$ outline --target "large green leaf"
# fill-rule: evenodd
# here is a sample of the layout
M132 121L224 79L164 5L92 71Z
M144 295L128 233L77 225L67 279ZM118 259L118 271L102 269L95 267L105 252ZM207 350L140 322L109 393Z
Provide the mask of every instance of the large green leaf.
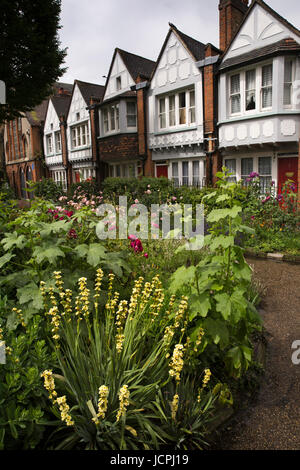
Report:
M31 282L25 286L20 288L17 290L17 294L19 302L21 305L26 304L30 304L30 307L34 309L35 310L41 310L43 307L43 299L40 290L39 286L35 283Z
M15 231L12 233L7 233L5 234L5 238L0 242L3 246L5 251L7 251L14 247L21 249L24 248L24 247L27 243L26 237L24 235L20 235Z
M229 343L229 334L228 329L225 324L224 321L216 319L210 318L206 318L204 321L203 325L205 330L212 338L215 344L219 344L219 342L222 349L226 347Z
M229 217L234 219L242 210L243 209L239 206L233 206L233 208L229 209L215 209L212 211L210 213L207 217L208 222L213 223L213 222L217 222L225 218Z
M195 273L196 269L195 266L191 266L187 268L185 266L181 266L181 267L177 269L170 279L170 284L169 288L170 292L175 293L179 290L185 285L193 282L195 277Z
M230 296L226 293L222 293L224 294L217 294L215 295L216 305L216 310L221 313L221 314L226 321L228 320L231 314L231 312L232 304Z
M191 312L189 316L190 320L193 320L196 316L200 315L202 317L206 317L211 307L210 297L208 292L204 292L199 295L198 294L194 294L190 296L189 301L190 310Z
M94 243L89 245L83 244L76 247L75 250L78 254L79 257L84 258L86 257L87 261L91 266L96 267L100 264L101 261L106 260L107 260L108 257L107 252L105 248L102 244L98 243Z
M59 257L65 257L65 253L57 246L53 245L54 246L49 246L49 244L44 244L41 246L39 246L35 248L32 255L35 259L38 264L43 263L41 262L47 261L51 264L56 264L57 261Z
M5 264L9 263L12 258L16 256L15 255L11 253L6 253L4 256L0 257L0 268L2 268Z
M217 248L221 247L225 249L226 249L230 246L233 246L234 244L234 237L232 236L227 236L221 235L213 239L210 245L210 249L211 251L215 251Z

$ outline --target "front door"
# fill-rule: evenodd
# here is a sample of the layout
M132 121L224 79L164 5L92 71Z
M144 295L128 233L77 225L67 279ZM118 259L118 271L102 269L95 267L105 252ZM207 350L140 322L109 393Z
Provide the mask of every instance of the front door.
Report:
M282 193L282 187L287 180L292 180L295 184L295 191L297 191L298 181L298 158L296 157L287 157L285 158L278 158L278 193Z
M156 165L156 174L158 178L160 177L164 177L168 178L168 165Z

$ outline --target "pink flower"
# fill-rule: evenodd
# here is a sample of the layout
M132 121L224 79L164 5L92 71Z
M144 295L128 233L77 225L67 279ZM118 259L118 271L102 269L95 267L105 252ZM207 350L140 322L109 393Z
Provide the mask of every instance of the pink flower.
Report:
M147 260L149 256L148 253L145 253L144 256Z
M151 223L152 226L156 228L159 228L159 225L155 223Z
M133 240L133 241L137 239L138 238L134 235L129 235L128 238L129 240Z
M135 199L134 203L137 204L139 203L139 200L137 199Z
M177 198L174 196L172 198L173 201L176 201Z

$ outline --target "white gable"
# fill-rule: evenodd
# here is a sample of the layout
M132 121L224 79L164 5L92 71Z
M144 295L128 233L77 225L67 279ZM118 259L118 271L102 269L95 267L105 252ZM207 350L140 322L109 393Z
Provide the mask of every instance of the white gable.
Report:
M199 70L195 65L193 58L176 35L172 32L162 54L151 83L151 89L165 87L169 85L174 87L174 88L182 86L183 80L191 78L200 74Z
M85 108L87 108L87 105L81 93L77 83L76 84L73 94L72 99L69 110L67 122L69 126L70 125L77 123L75 122L86 120L84 119L89 119L89 111ZM80 115L79 120L77 117L77 113L81 114Z
M104 99L108 99L117 95L124 92L129 91L131 86L136 85L132 78L125 65L118 51L114 60L109 78L107 85L105 94ZM117 90L117 77L121 77L121 89Z
M238 35L233 42L223 60L240 55L276 42L288 37L294 38L298 42L300 42L300 38L272 15L262 8L260 5L256 4L252 11L243 25Z
M49 132L60 130L60 125L58 116L51 100L49 100L49 102L44 128L44 134L51 133ZM53 126L52 130L51 128L51 123Z

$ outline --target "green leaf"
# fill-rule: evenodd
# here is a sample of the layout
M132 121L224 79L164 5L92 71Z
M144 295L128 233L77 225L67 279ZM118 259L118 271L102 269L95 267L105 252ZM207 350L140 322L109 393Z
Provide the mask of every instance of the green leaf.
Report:
M182 289L182 288L184 284L188 284L194 281L195 275L195 270L196 270L195 266L191 266L187 268L185 266L181 266L181 267L177 269L173 275L171 276L170 281L169 291L175 294L178 290Z
M5 254L4 256L0 257L0 268L2 268L5 264L9 263L12 258L16 256L15 255L10 253Z
M211 251L215 251L217 248L221 247L225 249L226 249L230 246L233 246L234 244L234 237L232 236L227 236L221 235L215 238L214 238L210 245L210 249Z
M47 261L51 264L56 264L58 258L61 257L65 257L64 253L59 247L54 245L49 247L49 244L44 244L44 245L36 247L33 252L33 256L38 264L42 263L43 261Z
M205 330L212 338L215 344L219 344L219 342L222 349L226 347L229 343L229 334L228 329L225 324L224 321L216 319L208 318L207 317L204 321L203 325Z
M46 224L47 223L43 224L45 226L44 227L40 232L41 237L44 238L52 234L56 234L60 232L60 231L64 232L68 232L70 229L72 225L72 221L63 220L59 220Z
M216 310L221 313L221 314L226 321L229 319L231 312L231 306L232 308L231 300L230 296L226 293L222 293L224 294L217 294L215 295L216 305Z
M226 200L230 200L231 199L229 195L223 194L224 195L220 195L216 200L216 203L222 202Z
M234 206L233 208L229 209L213 209L207 217L208 222L217 222L225 218L229 217L234 219L242 210L243 209L239 206Z
M21 305L26 304L30 302L30 307L34 308L35 310L39 310L43 308L43 299L38 285L33 282L31 282L25 286L18 289L17 292L17 296Z
M20 249L24 248L24 247L27 243L26 237L23 235L18 235L18 233L14 231L13 233L7 233L5 234L5 238L0 242L3 246L5 251L11 250L10 249L15 246Z

